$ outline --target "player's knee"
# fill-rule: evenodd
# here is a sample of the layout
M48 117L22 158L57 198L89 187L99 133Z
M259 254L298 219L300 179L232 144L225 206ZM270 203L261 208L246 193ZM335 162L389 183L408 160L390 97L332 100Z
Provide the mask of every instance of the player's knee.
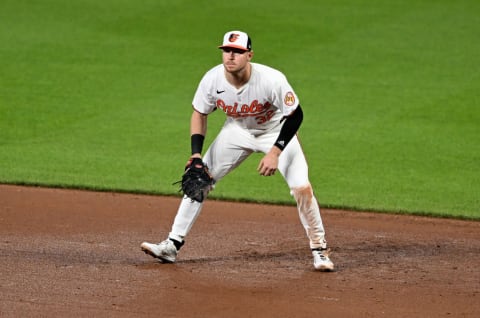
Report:
M293 188L292 187L291 192L295 199L297 203L297 205L302 206L307 206L311 205L313 197L313 191L312 187L309 183L308 185L300 187Z

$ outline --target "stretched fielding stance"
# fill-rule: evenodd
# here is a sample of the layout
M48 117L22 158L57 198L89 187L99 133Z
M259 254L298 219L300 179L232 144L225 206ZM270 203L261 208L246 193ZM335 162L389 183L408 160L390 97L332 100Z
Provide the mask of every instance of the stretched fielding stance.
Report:
M251 62L253 55L250 37L245 33L237 30L225 33L221 47L223 63L214 67L206 73L200 82L193 100L193 112L191 118L191 142L192 154L186 168L186 173L183 177L182 188L185 194L181 202L167 239L158 244L145 242L140 245L144 252L165 262L175 262L177 255L186 237L202 209L204 199L213 185L238 166L253 152L261 152L265 154L258 166L258 173L263 176L272 176L278 169L286 181L296 201L301 222L309 239L314 261L314 267L318 270L329 271L334 269L334 265L328 256L327 245L319 207L309 180L306 160L296 135L303 119L303 113L297 96L283 74L277 70L261 64ZM220 109L226 114L227 118L223 127L202 158L202 150L207 127L207 116L216 109ZM190 185L199 179L203 184L199 190L192 190ZM192 173L197 174L193 179L185 175Z

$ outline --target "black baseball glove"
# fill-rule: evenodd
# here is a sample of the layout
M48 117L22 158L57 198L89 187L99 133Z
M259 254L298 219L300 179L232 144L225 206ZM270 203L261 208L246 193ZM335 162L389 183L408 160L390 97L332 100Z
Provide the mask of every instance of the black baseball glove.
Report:
M214 181L208 170L208 167L204 163L201 158L191 158L187 164L181 181L175 183L181 183L180 191L185 195L191 199L199 202L203 202L206 197L208 193L212 188Z

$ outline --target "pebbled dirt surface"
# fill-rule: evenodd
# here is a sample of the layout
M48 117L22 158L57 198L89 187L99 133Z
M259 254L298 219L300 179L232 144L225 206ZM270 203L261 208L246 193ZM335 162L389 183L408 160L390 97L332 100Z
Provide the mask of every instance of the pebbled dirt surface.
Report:
M342 211L322 209L322 214L337 270L331 273L314 272L307 241L295 207L211 201L207 202L175 264L161 264L140 250L141 241L162 241L168 233L179 202L179 197L167 197L0 185L0 317L307 317L480 317L480 222Z

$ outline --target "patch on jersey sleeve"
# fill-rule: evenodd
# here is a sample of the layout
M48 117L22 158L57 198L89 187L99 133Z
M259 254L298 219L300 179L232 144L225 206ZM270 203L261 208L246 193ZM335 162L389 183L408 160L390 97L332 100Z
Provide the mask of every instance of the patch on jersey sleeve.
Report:
M284 98L284 101L285 105L289 106L293 106L295 103L295 94L294 96L293 92L287 92Z

